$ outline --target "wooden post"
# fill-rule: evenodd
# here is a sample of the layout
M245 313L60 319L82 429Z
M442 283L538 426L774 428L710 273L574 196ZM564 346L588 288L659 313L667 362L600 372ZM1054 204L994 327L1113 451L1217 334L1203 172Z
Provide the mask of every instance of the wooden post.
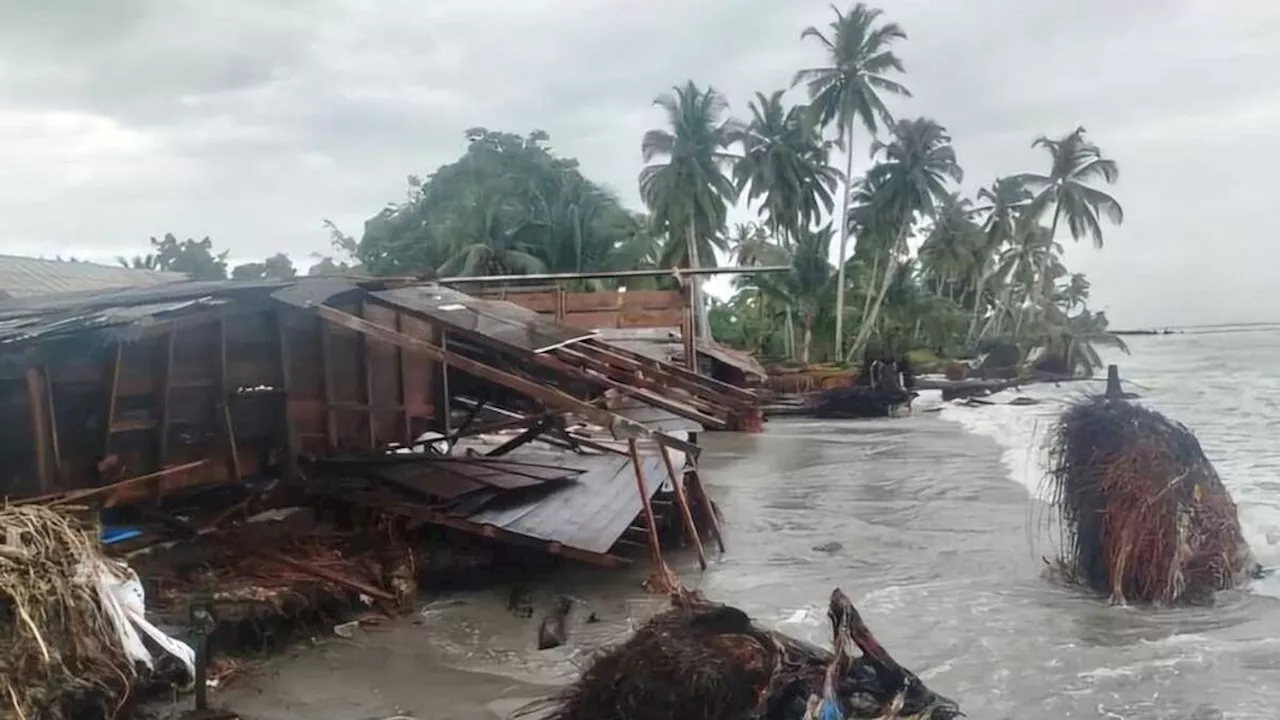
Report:
M406 362L406 352L403 347L396 346L396 356L399 381L399 401L403 411L402 416L403 425L402 432L402 442L405 447L411 446L415 440L412 436L412 425L407 392L409 381L409 368ZM402 313L396 310L394 329L398 332L403 332Z
M221 317L218 321L219 345L219 379L220 401L219 405L224 435L225 449L228 453L228 471L237 483L242 480L234 429L230 408L232 393L229 382L228 371L226 332L226 319Z
M451 396L448 376L449 366L448 343L448 332L441 329L441 344L440 348L442 352L440 362L442 382L441 380L443 409L443 435L447 437L451 434Z
M176 339L178 328L177 324L173 323L170 328L166 348L166 360L164 368L164 376L160 399L161 421L159 425L159 435L157 445L157 467L164 468L167 459L171 419L171 405L170 398L172 390L174 358Z
M36 367L28 367L26 371L27 396L29 408L29 415L36 472L42 494L54 491L55 482L50 461L50 441L47 400L46 379L44 373Z
M686 472L686 478L692 478L692 488L704 510L707 522L722 554L726 551L723 534L710 497L706 490L695 468Z
M370 452L376 451L377 443L373 395L373 379L370 358L370 338L366 335L360 334L360 359L364 382L364 396L366 407L367 438ZM366 316L366 305L362 302L360 306L360 316Z
M299 443L292 411L293 383L292 378L290 345L288 339L288 331L283 310L277 309L274 313L274 317L277 336L277 345L281 388L284 392L283 405L285 445L284 449L286 456L281 464L286 479L293 480L298 477L297 461L299 453Z
M122 343L116 342L115 354L109 381L108 398L104 432L103 459L110 454L111 440L113 430L114 418L122 360Z
M696 310L693 306L695 296L692 283L694 282L691 278L686 284L683 280L681 296L685 307L682 316L682 337L685 355L686 367L690 372L698 374L699 369L697 357L696 321L693 314Z
M53 380L47 366L43 366L42 371L47 401L47 410L49 421L51 442L53 457L55 477L60 481L62 477L62 459L60 445L59 431L57 419L57 410L54 395Z
M1105 397L1109 399L1123 399L1124 395L1120 380L1118 373L1118 366L1114 364L1108 365L1107 381L1105 393Z
M703 571L707 569L707 563L704 550L699 533L693 518L681 477L677 475L667 447L657 446L660 452L670 480L673 486L677 504L682 517L685 530L692 539L697 552L700 566Z
M628 450L646 522L655 571L660 574L665 574L665 564L662 557L655 518L649 494L645 485L635 439L628 439Z
M331 368L330 331L329 324L319 319L321 362L325 409L325 424L327 440L330 450L336 449L337 443L333 385Z

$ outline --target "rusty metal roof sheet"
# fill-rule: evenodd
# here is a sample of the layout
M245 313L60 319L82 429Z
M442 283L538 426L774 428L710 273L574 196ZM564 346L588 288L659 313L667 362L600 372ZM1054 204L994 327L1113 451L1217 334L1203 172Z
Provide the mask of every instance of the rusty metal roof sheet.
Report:
M537 353L544 352L595 336L595 331L587 331L563 325L510 302L478 299L441 286L415 286L372 292L373 296L387 304L420 313L452 329L481 338L521 353Z
M585 469L584 473L563 487L544 496L508 506L491 505L467 518L469 522L497 527L510 532L594 553L607 553L642 511L642 505L630 459L616 454L565 459ZM660 455L641 455L640 462L646 490L652 498L668 478Z

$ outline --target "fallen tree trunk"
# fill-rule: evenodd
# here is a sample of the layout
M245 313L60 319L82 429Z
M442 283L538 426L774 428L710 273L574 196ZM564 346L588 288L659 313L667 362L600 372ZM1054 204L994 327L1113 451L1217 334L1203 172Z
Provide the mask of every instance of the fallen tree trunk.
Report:
M598 655L577 681L554 698L525 707L518 715L558 720L799 720L833 717L927 720L950 720L961 715L956 703L928 689L913 673L899 665L875 639L848 598L838 589L832 592L829 608L835 653L756 625L741 610L681 594L675 608L653 618L625 642Z

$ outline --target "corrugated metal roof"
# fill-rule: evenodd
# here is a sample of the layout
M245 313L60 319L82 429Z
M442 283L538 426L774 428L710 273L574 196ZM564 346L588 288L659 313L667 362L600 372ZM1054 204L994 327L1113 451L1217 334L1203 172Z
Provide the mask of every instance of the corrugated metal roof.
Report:
M586 469L584 473L564 487L545 496L510 506L491 506L466 518L472 523L494 526L507 531L602 555L609 551L643 509L629 457L613 455L566 458L566 465L574 463ZM652 497L667 479L665 465L659 455L642 455L640 461L646 491Z
M509 491L532 487L569 479L581 473L579 469L544 465L496 458L474 457L446 457L390 455L385 457L353 460L323 460L315 463L321 475L338 474L344 477L357 477L385 481L416 494L447 500L486 490Z
M82 312L64 312L34 315L18 315L0 319L0 344L18 343L32 340L117 327L130 326L153 321L160 322L167 313L211 308L229 301L207 296L187 300L86 310Z
M453 329L481 337L519 352L530 353L542 352L595 336L595 331L586 331L561 325L532 311L509 302L479 299L439 286L417 286L386 290L370 293L376 298L388 304L421 313Z
M0 255L0 297L20 298L57 293L157 285L183 281L187 277L181 273L127 268L84 262L59 261L17 256Z

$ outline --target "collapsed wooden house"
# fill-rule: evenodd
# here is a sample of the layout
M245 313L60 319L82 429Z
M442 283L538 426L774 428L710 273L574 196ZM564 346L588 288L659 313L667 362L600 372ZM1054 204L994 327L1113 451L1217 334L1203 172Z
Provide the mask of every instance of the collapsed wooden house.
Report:
M606 344L673 365L680 365L693 372L739 388L755 388L767 380L766 370L749 354L694 335L692 309L685 289L568 290L563 283L549 286L538 277L579 279L628 274L624 273L586 273L532 277L533 285L523 285L531 280L525 276L505 278L453 278L445 281L483 298L507 301L549 317L561 324L598 332L597 338ZM760 431L761 417L740 409L733 417L733 429L744 431Z
M23 502L86 503L102 508L155 503L210 487L255 488L274 478L459 532L538 548L603 566L626 563L620 544L639 539L657 554L654 495L672 492L677 519L697 539L692 514L711 510L687 499L684 490L701 491L694 472L685 477L685 458L697 458L697 431L734 428L738 418L759 412L751 392L601 341L595 333L556 322L512 303L471 297L434 284L304 277L291 281L185 282L135 289L54 295L0 303L0 409L9 425L0 449L5 461L0 497ZM453 453L466 438L513 428L521 432L482 455ZM605 429L604 441L574 430L575 421ZM529 448L533 440L560 450L555 454Z

